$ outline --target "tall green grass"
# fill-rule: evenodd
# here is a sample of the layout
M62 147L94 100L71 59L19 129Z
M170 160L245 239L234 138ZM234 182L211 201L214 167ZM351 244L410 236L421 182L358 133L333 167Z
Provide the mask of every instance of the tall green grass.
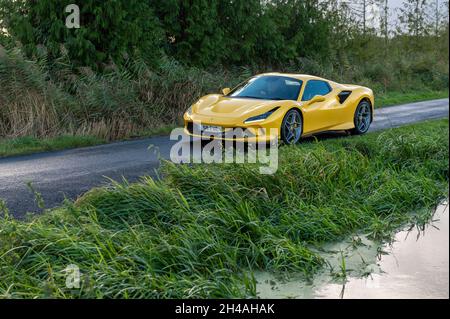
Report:
M104 298L168 298L255 297L256 291L252 271L259 270L302 273L307 277L313 276L326 262L315 250L324 243L343 239L355 233L364 233L378 240L389 240L399 227L409 224L423 224L431 218L433 208L448 193L448 120L440 120L357 137L307 142L300 145L280 148L278 171L273 175L260 175L257 164L176 165L166 162L161 171L163 178L160 182L145 176L139 183L114 183L109 187L93 189L75 202L66 202L62 207L26 220L14 220L3 206L3 217L0 221L0 296L7 298L42 298L46 297L69 298L89 297ZM66 289L64 269L71 264L77 265L82 273L81 289Z

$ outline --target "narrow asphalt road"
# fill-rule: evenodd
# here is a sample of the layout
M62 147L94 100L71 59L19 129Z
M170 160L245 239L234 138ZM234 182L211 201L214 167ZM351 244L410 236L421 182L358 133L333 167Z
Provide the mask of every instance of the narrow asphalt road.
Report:
M5 200L9 209L14 216L20 218L27 212L39 212L40 210L35 203L34 196L26 184L30 181L33 186L42 196L46 207L50 208L59 205L65 197L73 199L94 187L104 185L109 182L106 176L119 181L123 176L129 181L136 181L141 175L155 175L155 170L159 165L158 157L154 151L148 150L149 145L157 146L162 157L169 158L170 150L175 141L170 141L169 137L165 136L110 144L76 149L0 159L0 198ZM370 131L381 130L427 120L448 117L449 113L449 99L440 99L379 109L375 110L375 119L371 127Z

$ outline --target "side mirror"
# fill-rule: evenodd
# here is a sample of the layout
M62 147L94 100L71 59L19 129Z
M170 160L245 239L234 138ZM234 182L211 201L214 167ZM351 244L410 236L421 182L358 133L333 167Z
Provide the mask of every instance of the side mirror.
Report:
M315 95L317 96L314 96L311 100L307 102L307 105L311 105L318 102L322 102L326 100L324 96L319 95Z
M229 88L223 88L222 91L223 95L228 95L226 94L230 93L231 89Z

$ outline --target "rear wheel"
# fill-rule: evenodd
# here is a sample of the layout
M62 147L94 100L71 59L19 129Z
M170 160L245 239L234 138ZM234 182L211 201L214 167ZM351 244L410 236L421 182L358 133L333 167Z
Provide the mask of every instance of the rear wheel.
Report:
M371 105L368 101L364 100L359 103L359 104L355 112L354 118L354 122L355 128L351 130L352 135L353 134L358 135L366 133L369 129L372 119L372 110Z
M281 135L282 141L286 144L294 144L298 143L301 137L302 133L303 120L299 111L294 109L290 109L286 114L282 122L281 127Z

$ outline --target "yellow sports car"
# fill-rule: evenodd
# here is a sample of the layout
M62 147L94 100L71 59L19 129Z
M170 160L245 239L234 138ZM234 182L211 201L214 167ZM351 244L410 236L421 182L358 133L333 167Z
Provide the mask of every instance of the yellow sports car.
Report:
M341 84L314 76L297 74L267 73L252 77L231 90L227 88L223 89L223 94L212 94L202 97L184 113L185 132L191 136L238 140L250 142L269 142L274 139L280 139L287 144L293 144L298 143L301 137L325 131L347 130L355 134L362 134L367 132L373 119L374 97L372 90L363 86Z

